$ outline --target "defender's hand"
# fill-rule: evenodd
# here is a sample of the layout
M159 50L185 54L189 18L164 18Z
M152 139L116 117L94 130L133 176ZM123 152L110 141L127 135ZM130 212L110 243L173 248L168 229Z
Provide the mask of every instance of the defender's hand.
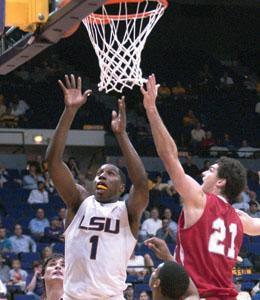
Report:
M92 91L90 90L86 90L82 95L82 84L81 77L78 77L76 82L74 75L72 73L69 78L69 76L65 74L65 86L61 80L58 81L58 82L63 92L64 96L64 102L66 107L69 108L73 108L77 109L81 107L82 105L86 103L87 99L88 96L91 95Z
M154 108L156 105L156 100L158 92L159 84L156 84L156 79L154 74L150 75L146 84L146 91L142 85L140 89L143 96L143 102L145 109Z
M143 242L148 248L152 249L157 257L165 261L172 261L174 260L172 255L171 255L168 247L165 241L161 239L154 237L151 238Z
M125 98L123 95L118 101L118 115L116 111L112 111L112 116L111 127L114 134L120 134L126 131L126 119L125 102Z

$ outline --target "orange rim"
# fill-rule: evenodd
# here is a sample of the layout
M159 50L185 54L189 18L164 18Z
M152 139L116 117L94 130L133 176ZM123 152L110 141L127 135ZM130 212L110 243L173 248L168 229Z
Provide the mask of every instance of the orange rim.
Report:
M156 12L156 10L152 10L150 11L134 14L114 15L107 14L107 15L93 13L86 17L85 20L89 23L104 24L108 24L112 20L118 21L122 20L131 19L139 19L148 17ZM140 3L145 1L147 0L108 0L102 5L110 5L124 3ZM161 3L164 7L165 10L168 6L168 0L152 0L150 1Z

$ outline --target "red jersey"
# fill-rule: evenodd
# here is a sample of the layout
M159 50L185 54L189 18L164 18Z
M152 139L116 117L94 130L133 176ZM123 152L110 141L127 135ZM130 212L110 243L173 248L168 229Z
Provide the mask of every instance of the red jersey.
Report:
M178 235L175 253L176 261L184 266L197 287L201 298L205 298L213 300L221 299L230 300L236 298L237 293L233 283L233 279L232 270L237 261L237 256L243 240L243 228L240 219L235 210L230 204L225 202L215 195L211 194L206 194L206 203L204 211L201 217L195 224L188 228L184 229L184 215L183 210L180 216L178 224Z

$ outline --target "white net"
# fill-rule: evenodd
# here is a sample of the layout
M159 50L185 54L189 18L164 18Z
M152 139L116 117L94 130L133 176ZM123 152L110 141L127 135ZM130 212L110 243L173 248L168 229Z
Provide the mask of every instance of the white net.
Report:
M124 87L132 89L134 85L142 85L145 81L142 75L142 71L140 66L141 62L141 54L149 34L164 12L167 6L167 1L152 1L147 0L139 2L121 2L116 4L102 5L100 13L92 13L82 21L86 27L91 41L99 60L100 71L100 83L98 84L99 90L107 93L111 91L116 91L121 93ZM112 15L109 10L114 9Z

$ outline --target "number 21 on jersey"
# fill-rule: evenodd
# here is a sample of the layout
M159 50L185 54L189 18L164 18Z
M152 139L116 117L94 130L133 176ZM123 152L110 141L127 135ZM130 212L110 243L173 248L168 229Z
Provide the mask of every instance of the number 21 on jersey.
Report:
M212 222L212 227L214 231L210 236L208 246L209 253L210 252L218 254L225 256L225 252L226 254L227 252L227 257L234 259L235 257L235 240L237 233L237 226L235 223L231 223L227 229L224 222L221 218L218 218ZM228 234L232 235L231 236L230 243L229 247L226 252L225 245L225 240Z

